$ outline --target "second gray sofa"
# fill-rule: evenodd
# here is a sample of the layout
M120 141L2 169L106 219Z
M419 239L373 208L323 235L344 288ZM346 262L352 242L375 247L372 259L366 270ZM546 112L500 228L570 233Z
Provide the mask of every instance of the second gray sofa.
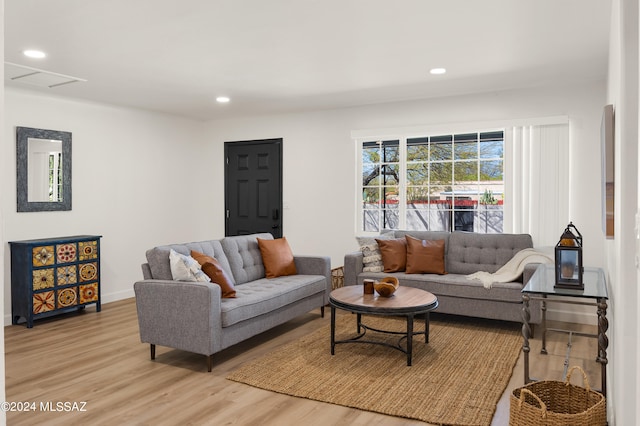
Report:
M466 275L481 271L493 273L502 267L520 250L533 247L531 236L527 234L484 234L456 231L452 233L435 231L403 231L397 230L384 233L383 238L404 238L409 235L422 240L445 240L445 266L446 274L408 274L404 272L364 272L364 254L360 251L347 254L344 260L344 285L362 285L364 279L378 279L391 274L399 279L400 285L424 289L436 295L439 302L437 312L518 322L522 322L522 289L537 268L537 264L527 265L520 280L503 283L495 283L488 289L478 280L468 280ZM540 324L541 318L540 302L533 299L530 303L531 324Z
M151 358L155 359L155 346L160 345L206 355L208 363L208 372L212 367L212 355L228 347L317 308L321 308L322 316L331 288L330 258L321 256L293 256L298 274L267 279L257 238L269 240L274 238L270 233L228 237L223 239L161 246L146 251L147 262L142 265L144 279L134 284L141 342L150 344ZM189 282L173 280L169 260L169 254L171 249L188 256L192 250L214 257L232 280L236 291L236 298L222 298L220 286L207 282Z

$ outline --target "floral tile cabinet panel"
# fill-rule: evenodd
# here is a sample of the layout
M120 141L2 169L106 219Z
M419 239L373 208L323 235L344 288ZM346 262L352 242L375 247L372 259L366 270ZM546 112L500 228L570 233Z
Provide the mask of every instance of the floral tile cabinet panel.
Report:
M33 320L81 309L90 304L96 304L97 313L101 310L100 297L100 236L90 235L75 236L10 242L11 256L12 324L18 324L23 317L28 328L33 328Z

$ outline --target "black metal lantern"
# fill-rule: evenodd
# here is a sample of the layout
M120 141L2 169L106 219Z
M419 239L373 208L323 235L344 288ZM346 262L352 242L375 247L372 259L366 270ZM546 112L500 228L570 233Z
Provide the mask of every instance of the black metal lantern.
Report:
M584 289L583 276L582 245L582 236L575 226L570 222L566 228L555 248L555 287L575 289Z

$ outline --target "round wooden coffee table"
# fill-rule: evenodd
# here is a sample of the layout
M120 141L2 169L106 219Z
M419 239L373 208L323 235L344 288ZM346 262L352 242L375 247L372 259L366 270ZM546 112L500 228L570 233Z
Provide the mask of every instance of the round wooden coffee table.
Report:
M429 340L429 313L438 307L438 301L436 296L426 291L410 287L399 287L391 297L382 297L377 294L364 294L362 285L341 287L331 292L329 299L331 310L331 354L335 355L335 345L341 343L364 343L384 345L399 350L407 355L407 365L412 366L412 342L414 334L425 334L425 345ZM407 323L406 333L400 332L375 329L362 324L361 318L362 314L388 316L405 316ZM350 339L335 341L335 328L336 308L348 311L357 314L357 331L358 335ZM402 335L396 346L388 343L363 339L367 330L385 333ZM425 314L425 332L413 332L413 325L414 317L421 314ZM400 344L406 339L406 349Z

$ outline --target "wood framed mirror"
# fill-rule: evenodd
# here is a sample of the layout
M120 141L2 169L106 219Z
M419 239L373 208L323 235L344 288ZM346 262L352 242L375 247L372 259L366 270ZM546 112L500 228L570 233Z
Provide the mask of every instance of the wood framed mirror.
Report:
M62 211L71 210L71 199L72 195L71 186L71 132L23 127L16 127L17 167L17 212Z

